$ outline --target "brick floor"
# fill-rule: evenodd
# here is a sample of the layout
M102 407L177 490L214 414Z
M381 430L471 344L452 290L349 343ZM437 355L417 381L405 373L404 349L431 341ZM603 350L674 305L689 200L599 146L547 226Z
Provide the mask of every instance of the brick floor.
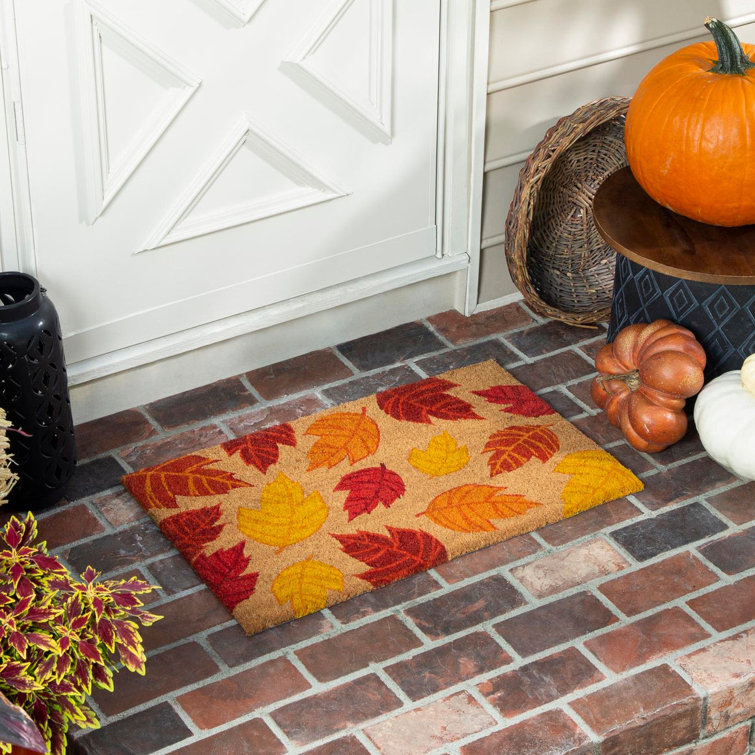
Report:
M150 609L166 618L143 631L148 656L146 676L117 674L114 693L97 693L93 699L103 727L72 736L72 751L79 753L311 753L325 755L433 753L499 755L656 755L744 755L750 751L755 702L755 567L753 560L754 484L737 480L706 457L693 427L680 443L655 456L635 452L590 402L589 383L602 334L544 321L519 303L468 318L451 311L108 417L78 428L80 462L66 502L37 516L53 551L76 569L90 563L108 576L137 573L163 588L151 598ZM493 357L644 478L645 491L454 561L305 618L248 637L119 484L122 473L455 366Z

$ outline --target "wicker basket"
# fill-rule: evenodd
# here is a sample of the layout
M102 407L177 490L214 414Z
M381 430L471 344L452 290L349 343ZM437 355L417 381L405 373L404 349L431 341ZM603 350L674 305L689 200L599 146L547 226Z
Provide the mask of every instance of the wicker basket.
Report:
M595 227L592 212L592 200L597 189L606 177L627 164L623 135L624 121L630 99L622 97L609 97L591 102L562 118L549 130L523 166L506 222L506 259L514 282L523 295L526 303L537 313L573 325L587 325L607 320L610 313L616 253L603 241Z

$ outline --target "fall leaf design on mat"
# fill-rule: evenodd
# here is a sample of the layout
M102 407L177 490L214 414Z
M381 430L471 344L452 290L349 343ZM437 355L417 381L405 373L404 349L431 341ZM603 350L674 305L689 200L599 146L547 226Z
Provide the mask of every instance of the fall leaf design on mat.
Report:
M270 466L278 462L280 445L296 447L296 435L290 424L286 423L258 431L237 439L222 443L221 447L231 456L238 452L245 465L254 467L264 474Z
M503 405L505 412L527 417L536 417L556 414L555 410L545 401L539 397L529 388L520 384L513 385L497 385L485 390L471 391L476 395L480 396L490 403Z
M351 412L337 412L321 417L310 425L304 434L320 436L307 453L310 464L307 472L322 467L332 468L346 458L353 464L375 453L380 442L380 432L378 426L366 413L366 408L362 407L361 413Z
M415 448L410 451L409 462L417 470L434 477L446 475L464 468L470 459L467 446L458 447L458 441L445 430L441 435L432 436L425 451Z
M471 404L446 392L459 385L443 378L428 378L420 381L388 390L377 394L377 401L379 408L396 420L427 424L431 424L431 417L443 420L484 419L475 413Z
M193 561L192 566L200 577L210 588L230 612L241 602L250 597L255 591L259 572L244 574L249 564L250 558L244 555L244 543L240 542L228 549L220 549L209 555L201 554Z
M176 496L198 497L202 496L223 495L236 488L253 487L248 483L234 477L232 473L221 469L209 468L217 461L194 454L190 454L123 477L123 483L132 494L140 500L145 508L178 508Z
M371 513L381 502L387 509L400 497L405 493L406 488L403 480L397 473L387 468L382 462L379 467L370 467L347 474L337 484L333 491L349 491L343 509L349 513L348 521L352 521L358 515Z
M210 543L217 539L226 525L218 523L221 516L221 503L215 506L185 511L167 517L158 524L167 538L171 540L184 557L191 562Z
M528 499L523 495L505 493L506 488L487 485L466 484L447 491L434 498L424 512L420 512L417 516L424 515L440 526L459 532L475 532L494 531L498 529L492 524L491 519L510 518L524 514L530 509L543 504Z
M327 519L328 508L320 493L316 491L305 497L301 484L289 479L284 473L279 473L274 481L266 485L261 494L259 509L240 507L237 512L237 523L241 532L256 541L277 548L279 552L284 548L305 539L315 533Z
M386 526L389 536L374 532L359 531L355 534L332 534L341 544L343 552L371 567L369 570L355 576L368 582L374 587L380 587L415 573L427 570L448 561L448 555L445 547L441 541L425 531Z
M570 516L601 503L642 490L645 486L633 473L605 451L597 449L574 452L564 457L556 466L554 471L571 476L562 490L561 497L564 502L563 516Z
M496 432L491 435L483 449L483 453L492 452L488 462L491 477L520 468L533 457L545 463L559 450L560 444L558 438L548 427L539 425L515 425Z
M336 568L328 564L310 558L293 564L280 572L275 578L271 586L272 592L281 605L291 601L294 616L298 618L324 608L328 605L328 590L340 591L344 590L344 578L342 573Z

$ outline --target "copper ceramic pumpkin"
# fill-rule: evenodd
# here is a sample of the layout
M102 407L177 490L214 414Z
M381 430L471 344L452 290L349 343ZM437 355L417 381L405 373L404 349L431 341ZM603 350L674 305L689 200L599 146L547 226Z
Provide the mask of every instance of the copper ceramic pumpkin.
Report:
M591 387L592 398L600 408L604 409L611 423L619 427L631 445L641 451L658 452L681 439L686 432L688 421L684 411L686 400L700 391L704 382L703 372L706 362L706 353L690 331L667 320L660 319L648 324L635 324L622 329L613 342L602 347L596 356L595 365L600 375L593 380Z
M714 40L689 45L664 58L642 80L630 104L626 118L625 135L628 162L637 181L653 199L677 213L704 223L725 226L737 226L755 223L755 45L741 44L732 30L717 19L706 19L705 23Z

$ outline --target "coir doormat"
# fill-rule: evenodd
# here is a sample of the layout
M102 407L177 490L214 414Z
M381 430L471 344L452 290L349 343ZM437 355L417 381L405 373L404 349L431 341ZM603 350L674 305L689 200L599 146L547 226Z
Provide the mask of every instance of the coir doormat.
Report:
M489 361L379 393L126 475L123 483L249 634L314 611L435 566L453 558L642 489L637 477L594 443L495 362Z

